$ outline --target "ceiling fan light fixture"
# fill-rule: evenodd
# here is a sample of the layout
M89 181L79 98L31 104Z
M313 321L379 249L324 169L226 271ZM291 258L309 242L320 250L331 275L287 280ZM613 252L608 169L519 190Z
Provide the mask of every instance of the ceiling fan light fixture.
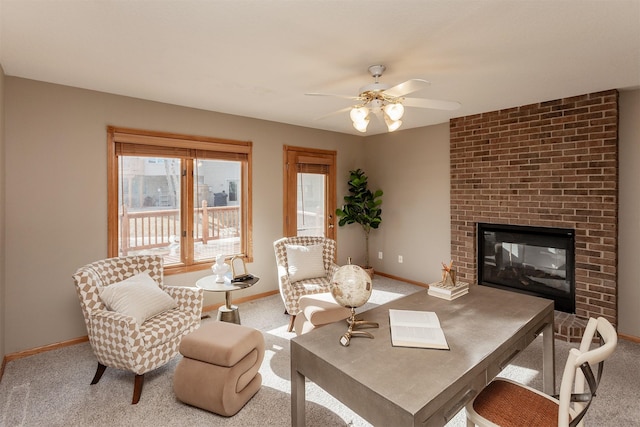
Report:
M350 112L350 117L353 122L360 122L365 120L369 113L369 112L368 108L367 108L363 106L359 107L353 107Z
M392 132L398 129L402 125L402 121L400 120L393 120L386 115L386 113L384 118L389 132Z
M310 93L306 95L326 95L349 99L357 102L357 104L339 110L324 117L337 113L349 111L353 127L360 132L366 132L370 117L374 116L381 122L385 123L390 133L402 127L405 108L412 107L445 110L454 110L460 108L461 104L459 102L419 98L404 97L408 94L419 91L430 85L429 81L421 79L411 79L392 86L378 81L386 69L385 65L371 65L368 70L374 79L373 83L361 87L357 96L350 96L314 93Z
M385 114L389 117L389 119L393 121L397 121L401 119L404 113L404 107L400 102L388 104L384 106L384 110Z
M367 129L367 127L369 123L369 119L365 118L363 120L355 121L353 121L353 127L360 132L364 133Z

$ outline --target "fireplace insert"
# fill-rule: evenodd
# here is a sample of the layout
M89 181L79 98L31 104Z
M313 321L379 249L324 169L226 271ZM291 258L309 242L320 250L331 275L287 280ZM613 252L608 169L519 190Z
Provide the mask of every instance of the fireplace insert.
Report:
M478 271L478 284L505 289L554 300L556 310L575 314L575 233L573 229L477 223Z

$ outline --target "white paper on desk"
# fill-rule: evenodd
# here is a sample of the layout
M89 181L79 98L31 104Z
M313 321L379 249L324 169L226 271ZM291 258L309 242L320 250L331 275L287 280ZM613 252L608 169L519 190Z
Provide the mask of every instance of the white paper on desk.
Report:
M394 346L426 348L443 349L449 349L445 336L436 313L432 312L424 311L402 310L390 309L389 314L392 344Z

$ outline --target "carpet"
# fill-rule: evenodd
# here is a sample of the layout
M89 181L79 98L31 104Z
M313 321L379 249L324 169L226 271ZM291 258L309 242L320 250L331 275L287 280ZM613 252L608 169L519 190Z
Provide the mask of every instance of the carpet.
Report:
M0 426L173 426L290 426L290 389L289 340L296 335L286 331L288 322L279 294L239 305L242 324L262 330L266 343L265 357L260 371L263 377L263 387L236 416L226 418L186 405L176 400L172 390L173 373L180 356L161 368L146 374L141 399L137 405L130 405L133 388L133 374L108 368L99 383L93 386L89 384L95 371L96 361L88 342L12 361L7 364L0 386ZM640 344L620 340L618 350L606 365L599 393L586 417L586 426L640 426L640 408L637 398L640 393ZM370 424L311 382L307 382L306 420L308 426L366 426ZM538 338L501 373L501 375L541 388L542 340ZM372 297L358 312L410 293L426 289L376 275ZM570 347L569 343L556 340L556 370L559 377ZM466 426L463 410L447 425L453 427Z

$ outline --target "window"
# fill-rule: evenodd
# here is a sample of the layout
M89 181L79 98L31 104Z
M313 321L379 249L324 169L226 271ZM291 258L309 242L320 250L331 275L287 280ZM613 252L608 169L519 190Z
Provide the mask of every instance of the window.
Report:
M165 269L168 273L182 272L208 268L218 255L232 256L241 255L251 262L251 207L250 203L252 142L236 141L108 127L108 256L121 256L143 254L158 254L163 256Z

